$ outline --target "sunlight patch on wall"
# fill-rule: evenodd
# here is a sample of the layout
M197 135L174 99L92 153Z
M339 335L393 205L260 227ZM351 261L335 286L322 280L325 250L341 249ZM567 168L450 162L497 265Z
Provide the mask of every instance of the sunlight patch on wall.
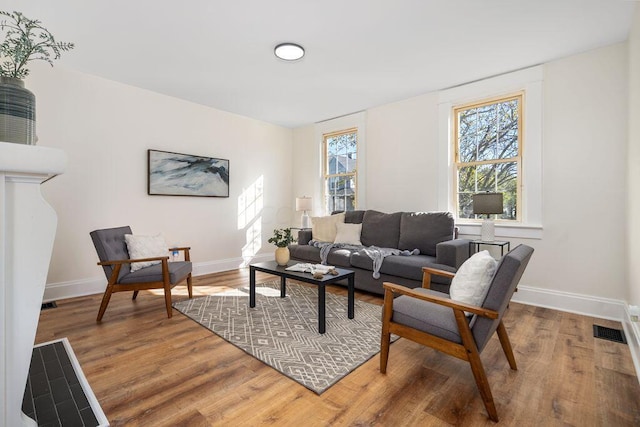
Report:
M264 204L263 195L263 183L264 179L261 174L248 188L243 190L238 198L238 230L245 229L245 244L242 249L242 254L243 262L241 267L246 267L261 248L262 242L262 213Z

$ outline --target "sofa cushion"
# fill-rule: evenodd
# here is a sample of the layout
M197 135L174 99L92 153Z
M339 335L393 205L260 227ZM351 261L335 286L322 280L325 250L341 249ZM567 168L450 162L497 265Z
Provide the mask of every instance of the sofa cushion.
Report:
M422 254L436 256L436 245L441 242L453 239L454 229L454 220L452 214L447 212L405 212L401 214L400 223L398 249L407 250L419 249Z
M337 233L335 238L334 243L341 243L355 245L362 245L360 239L361 234L362 224L340 223L336 224L337 229Z
M346 211L345 214L345 223L358 224L362 223L365 212L364 210L356 210L352 211Z
M351 251L347 249L342 249L334 248L330 250L330 251L327 257L327 264L330 265L340 267L349 268L351 267L350 260L351 255Z
M364 214L362 224L361 241L364 246L375 246L383 248L398 248L400 229L401 212L388 214L372 210L367 210Z
M397 256L391 256L385 257L379 273L412 280L421 281L423 276L422 267L426 266L440 269L452 272L455 272L455 268L437 263L435 257L425 255ZM363 252L354 252L351 256L350 261L352 267L373 271L373 262L371 258ZM450 279L439 276L432 276L433 282L449 285Z
M344 223L345 213L340 213L335 215L320 217L311 217L312 225L312 236L314 240L325 242L334 242L337 231L336 226L337 223Z

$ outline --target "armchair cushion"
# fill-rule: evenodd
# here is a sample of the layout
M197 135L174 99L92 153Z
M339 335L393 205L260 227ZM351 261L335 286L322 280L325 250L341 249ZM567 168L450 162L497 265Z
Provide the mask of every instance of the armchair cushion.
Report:
M487 250L476 253L463 263L452 280L450 290L450 296L452 300L458 301L477 306L482 306L488 291L496 269L497 263Z
M118 282L122 284L136 283L163 282L162 269L162 264L156 264L151 266L140 269L134 272L129 273ZM172 284L176 284L190 273L192 269L192 263L185 261L168 262L170 282Z
M136 235L130 234L125 234L125 239L129 254L130 259L139 259L157 257L168 256L168 246L162 234L158 234L153 236ZM156 260L158 261L151 261L131 263L130 269L132 273L142 268L148 267L152 265L158 264L162 261Z
M402 324L456 343L462 342L458 329L453 310L451 308L420 300L406 295L402 295L394 299L393 304L393 314L392 321L396 323ZM412 290L418 293L434 295L444 298L450 298L447 294L423 288L416 288Z

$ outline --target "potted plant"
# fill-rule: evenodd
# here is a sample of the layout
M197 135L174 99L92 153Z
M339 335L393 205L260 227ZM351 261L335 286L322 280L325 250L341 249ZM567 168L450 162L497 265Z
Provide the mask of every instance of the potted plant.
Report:
M275 254L275 258L278 265L285 266L290 259L290 253L288 247L294 240L290 228L286 228L284 229L274 229L274 233L273 237L269 238L268 242L273 244L277 246Z
M52 67L54 60L59 59L61 52L70 50L74 48L74 43L57 42L52 34L37 20L29 19L19 12L12 12L0 11L0 28L3 38L0 44L0 141L21 143L33 145L36 141L35 128L35 95L25 88L22 79L29 75L28 62L35 60L42 60L48 62Z

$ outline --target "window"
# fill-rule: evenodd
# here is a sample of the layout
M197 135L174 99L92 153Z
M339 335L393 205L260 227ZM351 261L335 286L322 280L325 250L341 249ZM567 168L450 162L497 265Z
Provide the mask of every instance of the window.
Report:
M357 129L353 128L323 135L324 167L324 198L326 212L355 210L356 204L357 160Z
M455 107L453 112L454 120L453 136L455 161L455 174L454 197L458 218L474 218L472 206L472 194L485 191L503 193L504 207L502 215L498 215L498 219L517 221L521 221L521 185L523 117L522 112L523 92L517 94Z

